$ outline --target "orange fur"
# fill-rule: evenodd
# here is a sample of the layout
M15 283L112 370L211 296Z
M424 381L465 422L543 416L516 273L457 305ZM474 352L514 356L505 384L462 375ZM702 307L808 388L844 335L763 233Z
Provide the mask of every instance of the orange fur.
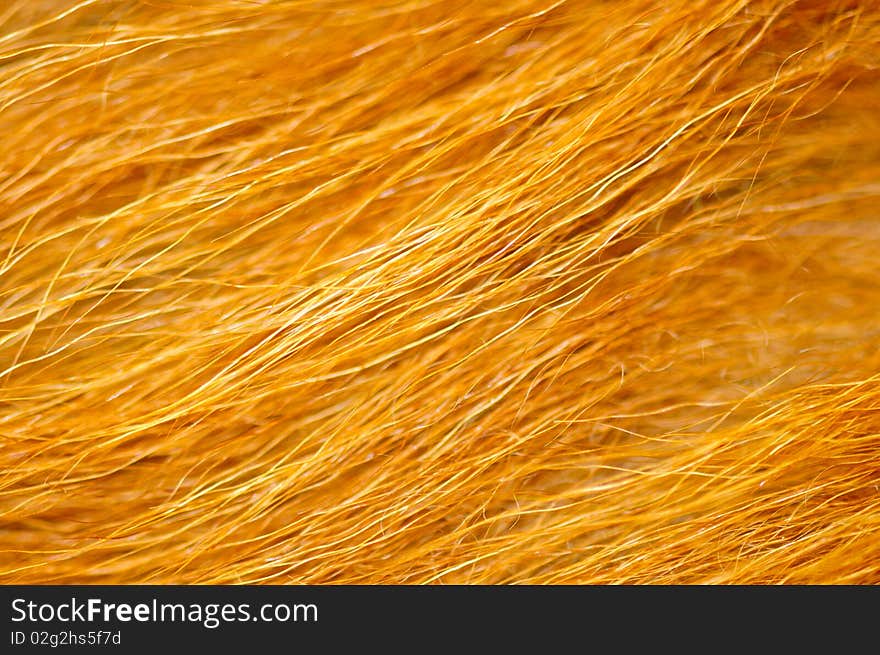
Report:
M880 8L874 0L547 0L477 1L13 0L0 8L0 581L8 583L454 583L861 583L880 581Z

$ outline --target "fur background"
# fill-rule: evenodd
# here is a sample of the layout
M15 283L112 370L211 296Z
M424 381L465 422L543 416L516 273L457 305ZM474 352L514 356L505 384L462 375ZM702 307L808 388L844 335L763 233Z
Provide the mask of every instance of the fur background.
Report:
M8 583L869 583L880 581L880 7L874 0L276 0L10 0L0 5L0 581Z

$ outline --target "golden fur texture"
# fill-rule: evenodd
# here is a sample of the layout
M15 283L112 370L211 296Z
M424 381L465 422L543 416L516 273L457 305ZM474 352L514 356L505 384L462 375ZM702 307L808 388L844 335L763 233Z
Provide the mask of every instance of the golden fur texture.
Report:
M876 0L276 0L10 0L0 6L0 581L7 583L872 583L880 581L880 10Z

